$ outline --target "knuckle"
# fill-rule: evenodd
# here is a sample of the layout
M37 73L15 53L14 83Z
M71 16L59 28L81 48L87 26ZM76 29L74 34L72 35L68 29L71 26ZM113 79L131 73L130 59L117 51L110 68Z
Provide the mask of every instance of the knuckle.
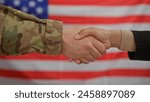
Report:
M80 59L87 57L89 54L86 52L84 52L80 55Z
M92 47L90 43L88 43L85 45L85 49L88 50L92 48Z
M91 58L88 60L92 62L96 60L97 59Z
M97 59L100 55L99 51L96 55L96 57Z
M106 47L104 45L102 48L102 54L106 54Z
M96 58L97 58L102 54L98 52L97 52L96 54Z
M94 54L93 54L95 59L97 59L99 57L100 53L94 52Z
M103 56L106 52L106 49L102 49L101 52Z
M102 57L102 54L100 54L99 57Z

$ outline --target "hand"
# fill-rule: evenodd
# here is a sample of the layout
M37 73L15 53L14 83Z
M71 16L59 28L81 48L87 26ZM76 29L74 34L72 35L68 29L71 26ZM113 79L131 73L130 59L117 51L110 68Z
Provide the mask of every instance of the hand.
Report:
M92 28L83 29L77 34L74 36L74 39L78 40L83 39L87 37L91 37L89 38L93 39L93 37L99 41L100 42L96 44L95 42L95 47L99 47L99 53L100 51L102 56L103 55L106 53L106 48L107 50L110 46L109 36L109 32L106 31L102 29L99 29L91 27ZM78 64L84 63L82 61L78 60L74 60L70 59L70 61L73 61ZM100 43L102 44L99 44Z
M75 40L73 37L83 28L80 27L74 27L72 28L64 29L63 34L63 49L62 53L66 56L74 60L78 60L82 62L83 63L89 63L89 61L93 61L95 60L104 53L106 52L105 47L102 43L92 37L87 37L83 39L79 40ZM97 46L100 45L101 45L101 47Z
M91 41L93 45L100 53L99 57L100 57L106 53L106 48L103 43L102 43L93 37L92 36L88 36L83 39L88 38L91 40ZM84 63L85 65L85 61L79 60L73 60L71 59L68 61L72 62L73 61L78 64ZM93 60L86 60L87 63L95 61Z
M79 32L79 33L74 36L75 39L78 40L82 39L89 36L92 36L104 44L104 46L108 49L110 46L109 33L111 33L107 31L102 29L99 29L91 27L90 28L84 29Z
M115 47L119 48L121 43L121 34L120 30L108 30L100 29L92 27L86 29L84 29L79 32L79 33L74 36L75 39L78 40L82 39L89 36L93 36L94 37L98 40L103 43L106 48L109 49L111 47Z
M95 47L99 47L99 53L100 51L102 55L106 53L103 53L104 49L103 45L107 49L111 47L119 47L120 45L120 37L121 39L120 35L121 35L119 30L107 30L95 28L91 27L91 28L84 29L79 32L79 33L74 36L74 39L79 40L83 39L87 37L91 36L98 40L99 42L100 43L101 41L101 44L96 43L95 44L94 43ZM71 60L69 61L74 61L78 64L79 64L83 63L79 60Z

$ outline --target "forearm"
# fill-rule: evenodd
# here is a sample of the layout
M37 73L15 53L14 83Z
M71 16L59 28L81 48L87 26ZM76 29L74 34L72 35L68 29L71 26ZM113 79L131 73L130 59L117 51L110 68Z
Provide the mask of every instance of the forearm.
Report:
M34 16L27 14L9 7L3 6L0 5L0 55L18 55L33 52L43 53L50 54L59 54L61 53L62 45L61 41L62 39L62 35L61 37L62 31L62 22L57 21L53 20L39 19Z

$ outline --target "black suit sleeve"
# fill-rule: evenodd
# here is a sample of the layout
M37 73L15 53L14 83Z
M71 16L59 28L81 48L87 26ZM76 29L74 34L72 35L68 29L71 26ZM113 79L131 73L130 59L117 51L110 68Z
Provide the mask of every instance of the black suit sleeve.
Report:
M129 58L132 60L150 60L150 31L132 31L134 36L136 47L136 51L134 52L128 52Z

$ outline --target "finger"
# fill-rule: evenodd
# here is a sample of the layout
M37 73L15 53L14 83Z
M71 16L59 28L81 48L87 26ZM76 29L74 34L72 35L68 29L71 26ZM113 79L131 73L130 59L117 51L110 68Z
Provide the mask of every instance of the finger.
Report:
M81 60L82 63L86 64L90 63L89 62L87 59L83 58Z
M81 61L79 60L75 60L73 61L77 64L81 64Z
M96 58L95 59L94 61L98 59L97 58L101 57L103 55L99 54L98 56L95 56L92 52L90 55ZM92 62L93 62L93 61L92 60Z
M92 62L96 60L91 54L88 54L90 55L85 58L90 62Z
M96 60L94 57L89 54L87 57L84 58L89 62L92 62ZM78 64L82 64L83 63L79 60L73 60L74 62Z
M71 62L74 60L72 59L67 60L70 62Z
M103 55L106 53L106 49L104 44L96 39L92 37L90 37L90 38L92 42L94 47Z
M92 35L92 37L94 32L95 31L91 30L91 28L86 28L88 29L82 29L79 33L74 36L75 39L78 40L84 38L84 37Z
M96 59L102 54L92 45L91 49L89 49L90 53L90 55Z
M101 30L96 28L91 27L86 29L81 30L78 34L76 34L74 38L78 40L83 38L87 36L92 36L98 39L99 40L101 40L101 35L100 37L101 32L98 32Z

